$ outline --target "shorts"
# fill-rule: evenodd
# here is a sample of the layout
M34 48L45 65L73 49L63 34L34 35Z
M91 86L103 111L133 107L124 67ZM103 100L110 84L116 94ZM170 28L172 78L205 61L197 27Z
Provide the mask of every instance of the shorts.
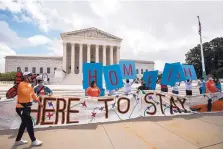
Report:
M172 93L175 94L179 94L179 91L176 91L172 90Z
M164 92L168 92L168 88L161 88L161 91Z
M192 90L186 90L186 95L192 95Z

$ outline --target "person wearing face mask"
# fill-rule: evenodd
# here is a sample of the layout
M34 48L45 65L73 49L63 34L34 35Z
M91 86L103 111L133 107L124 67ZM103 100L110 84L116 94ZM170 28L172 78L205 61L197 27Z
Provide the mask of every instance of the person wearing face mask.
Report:
M34 89L35 93L39 96L50 95L50 97L53 93L51 89L44 85L44 83L41 79L40 81L39 79L38 84Z
M31 108L33 100L37 101L39 105L40 106L42 107L43 106L34 92L34 90L30 82L32 82L32 73L28 72L25 72L23 75L23 81L18 84L17 93L17 101L16 110L17 114L21 117L21 124L19 128L17 137L15 142L14 145L22 145L28 143L28 141L22 139L23 134L26 128L33 145L34 146L38 146L42 145L42 142L36 139L34 133L33 122L30 114L31 112Z
M212 77L209 77L208 81L206 83L206 93L214 93L219 91L220 90L216 88L216 86L215 82L214 82Z

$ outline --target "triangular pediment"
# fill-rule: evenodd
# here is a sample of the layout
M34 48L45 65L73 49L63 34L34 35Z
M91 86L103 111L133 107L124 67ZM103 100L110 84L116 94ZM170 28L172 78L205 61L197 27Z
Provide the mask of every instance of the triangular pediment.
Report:
M94 38L109 39L121 41L122 39L113 35L110 34L98 29L94 28L86 28L88 29L83 29L70 32L62 33L61 36L72 36L83 37Z

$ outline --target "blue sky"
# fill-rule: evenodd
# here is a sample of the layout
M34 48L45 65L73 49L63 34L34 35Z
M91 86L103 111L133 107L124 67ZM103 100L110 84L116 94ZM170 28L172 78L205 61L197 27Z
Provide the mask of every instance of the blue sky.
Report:
M204 42L209 41L216 37L223 37L223 7L222 2L204 1L187 1L183 2L177 1L170 2L166 1L137 1L127 2L115 0L111 1L87 1L83 2L77 1L35 1L25 0L16 2L10 1L1 1L0 6L0 72L4 72L4 57L7 55L37 55L62 56L62 42L60 37L60 33L85 28L94 27L119 37L123 39L121 45L121 58L155 61L155 69L162 70L166 62L185 62L185 54L192 48L199 44L198 25L197 18L198 14L201 18L203 39Z
M60 37L60 32L62 31L56 30L51 30L47 32L45 32L41 31L38 27L38 25L33 22L28 22L22 21L20 22L15 19L15 15L11 12L7 10L0 10L0 21L3 21L7 23L9 28L16 33L19 37L24 38L28 38L37 35L42 35L50 39L57 38L59 39ZM46 44L40 44L35 46L29 47L21 47L16 48L15 46L14 51L19 55L36 55L34 54L44 55L49 52L49 51L46 46Z

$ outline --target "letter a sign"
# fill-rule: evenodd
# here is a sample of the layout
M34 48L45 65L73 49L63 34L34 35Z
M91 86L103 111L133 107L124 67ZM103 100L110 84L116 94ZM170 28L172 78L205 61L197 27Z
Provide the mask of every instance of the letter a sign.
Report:
M134 61L124 60L120 60L119 63L121 71L122 77L124 79L135 79L136 77L136 72L135 63Z
M108 65L110 66L105 66L103 67L105 82L106 82L106 86L107 90L111 90L119 88L122 88L123 86L123 84L121 72L119 65Z

